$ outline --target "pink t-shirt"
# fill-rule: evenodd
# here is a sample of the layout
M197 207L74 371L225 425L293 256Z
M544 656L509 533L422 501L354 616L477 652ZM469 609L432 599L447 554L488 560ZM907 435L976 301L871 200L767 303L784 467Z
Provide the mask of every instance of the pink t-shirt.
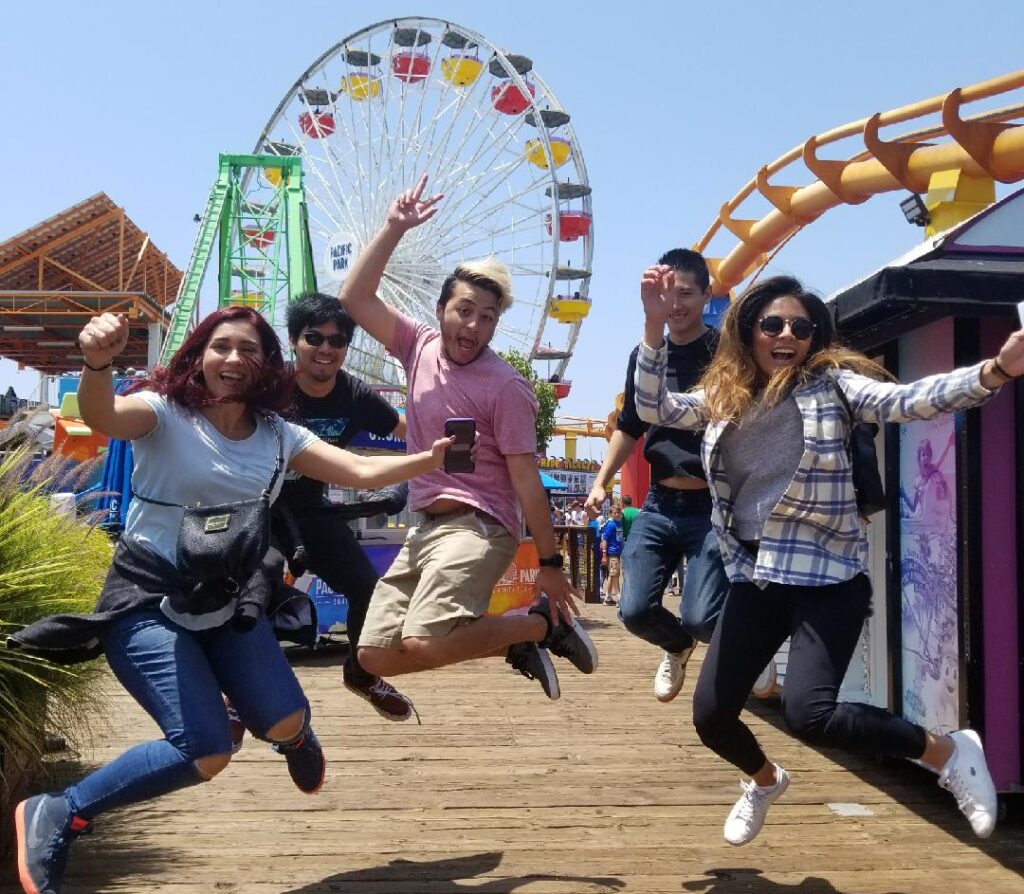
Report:
M428 450L436 439L443 437L447 418L474 417L480 441L474 473L448 473L438 469L410 481L410 508L417 512L441 497L454 499L488 512L518 539L520 528L520 511L504 456L536 452L536 418L539 406L530 384L488 347L469 365L452 364L442 353L439 330L399 314L390 351L402 364L406 373L408 390L406 403L407 443L410 453Z

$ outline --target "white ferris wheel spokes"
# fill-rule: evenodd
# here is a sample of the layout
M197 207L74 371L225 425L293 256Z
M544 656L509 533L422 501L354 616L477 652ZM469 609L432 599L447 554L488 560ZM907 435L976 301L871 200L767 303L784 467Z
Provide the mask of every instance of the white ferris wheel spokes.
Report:
M410 18L379 23L355 33L327 51L290 88L257 141L256 152L301 155L316 273L321 291L337 290L351 261L382 224L391 200L426 171L430 177L429 191L446 195L438 213L429 223L408 233L389 264L379 290L383 299L415 320L432 321L442 281L459 262L493 255L510 267L516 301L501 320L494 347L516 349L534 361L539 373L561 377L586 314L593 239L590 191L582 154L566 112L526 57L505 53L472 31L436 19ZM401 384L401 371L376 343L364 337L353 342L349 364L357 375L384 384ZM254 180L249 186L257 194L261 185Z

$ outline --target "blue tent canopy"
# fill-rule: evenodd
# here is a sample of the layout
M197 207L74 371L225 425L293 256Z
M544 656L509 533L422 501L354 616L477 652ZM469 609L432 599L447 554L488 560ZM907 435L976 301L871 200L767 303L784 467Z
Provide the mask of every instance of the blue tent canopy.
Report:
M543 488L546 490L551 490L566 489L567 485L551 476L546 474L542 471L539 472Z

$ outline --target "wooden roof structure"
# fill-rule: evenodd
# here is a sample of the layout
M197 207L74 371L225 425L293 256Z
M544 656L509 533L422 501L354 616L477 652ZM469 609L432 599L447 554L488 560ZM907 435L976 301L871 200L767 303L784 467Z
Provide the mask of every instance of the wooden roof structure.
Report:
M183 274L118 205L103 193L98 193L0 244L0 355L46 374L57 374L79 366L81 358L75 339L90 317L103 312L124 313L131 323L129 343L120 363L126 366L147 366L151 325L166 327L169 318L164 308L174 302Z

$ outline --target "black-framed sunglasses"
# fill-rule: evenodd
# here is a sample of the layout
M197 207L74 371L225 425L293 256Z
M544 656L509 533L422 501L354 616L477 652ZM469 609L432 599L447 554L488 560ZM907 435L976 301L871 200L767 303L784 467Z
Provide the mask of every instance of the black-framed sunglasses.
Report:
M349 343L348 339L342 334L336 334L326 335L314 330L310 330L303 333L302 338L307 345L315 348L321 346L326 340L331 347L337 349L341 349L347 347Z
M759 320L760 331L766 336L773 337L780 336L788 324L792 336L797 340L802 341L811 338L816 328L815 324L809 319L802 317L788 319L775 315L767 315Z

